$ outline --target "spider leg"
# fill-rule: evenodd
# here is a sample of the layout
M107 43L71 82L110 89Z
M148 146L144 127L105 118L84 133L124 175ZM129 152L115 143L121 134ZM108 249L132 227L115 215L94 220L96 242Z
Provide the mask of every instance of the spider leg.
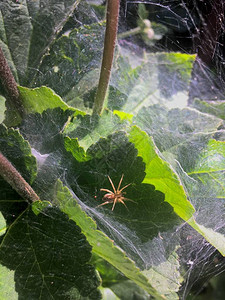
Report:
M97 207L103 206L104 205L109 204L113 202L113 200L109 200L111 201L107 201L103 203L98 205Z
M119 184L117 188L117 191L121 190L120 189L121 184L124 176L124 174L122 174Z
M100 191L105 191L111 194L115 194L113 192L107 189L100 189Z
M116 196L113 203L112 212L114 209L115 205L117 201L117 197Z
M130 183L128 184L121 189L120 192L124 190L124 189L130 185L132 184Z
M128 207L127 206L123 200L121 199L118 201L120 202L125 206L128 211L129 211ZM125 197L124 199L126 199Z
M110 177L108 175L108 178L113 188L114 192L115 194L116 192L116 190L114 185Z
M136 204L138 203L136 202L131 199L123 197L123 200L128 201L130 201Z

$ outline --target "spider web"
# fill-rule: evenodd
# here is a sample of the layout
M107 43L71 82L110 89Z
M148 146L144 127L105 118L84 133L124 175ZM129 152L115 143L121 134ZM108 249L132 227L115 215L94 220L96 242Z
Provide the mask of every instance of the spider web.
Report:
M137 154L124 136L116 135L97 143L92 152L105 151L106 145L113 150L114 143L121 144L121 152L114 150L114 157L106 155L106 159L99 162L96 158L91 166L85 165L85 173L81 168L76 169L72 182L64 166L59 164L61 153L53 149L49 154L39 144L38 126L32 119L33 124L29 132L24 124L21 131L26 133L28 139L31 144L33 154L37 159L39 170L37 185L43 186L41 198L48 200L49 196L48 187L45 183L49 177L59 178L69 187L71 192L78 201L84 211L96 221L98 228L104 232L135 261L140 268L146 270L164 263L172 253L178 254L179 270L183 278L178 292L180 299L185 299L189 296L193 299L202 291L205 285L213 276L220 275L225 269L225 261L221 254L208 242L187 224L173 219L172 210L167 229L160 219L157 223L152 220L152 228L158 227L158 235L148 238L148 232L145 227L140 235L133 228L131 224L135 222L131 212L138 209L135 203L127 202L128 211L120 204L116 204L116 211L112 212L111 207L105 208L97 208L97 199L93 204L94 194L98 200L102 198L101 188L112 189L106 175L110 172L114 175L113 182L117 188L120 177L128 167L135 166L132 170L133 177L129 177L129 173L125 174L122 187L130 183L134 184L143 190L143 194L151 193L160 202L159 207L163 210L163 195L142 184L141 181L144 176L143 166L137 159ZM179 52L187 54L197 54L192 74L189 92L183 107L194 104L196 98L209 101L224 100L225 79L224 68L224 5L223 0L215 1L185 0L121 1L119 34L137 27L138 11L139 4L144 4L150 21L165 26L167 30L165 34L153 44L149 45L145 43L140 35L119 39L118 43L124 56L131 53L133 57L131 64L138 66L142 61L143 53L147 52L151 54L169 52ZM213 132L214 136L225 134L217 131L218 120L198 114L193 113L193 119L204 117L207 121L206 128L196 128L194 140L189 140L191 149L190 153L179 151L179 158L171 158L171 164L182 179L183 184L196 211L196 218L199 223L221 233L225 232L224 201L218 201L217 197L205 185L196 195L194 189L197 185L195 178L189 176L185 168L191 156L195 156L202 147L202 140ZM41 68L37 70L39 74L32 83L31 87L46 84L58 92L67 103L75 106L73 99L76 93L82 96L76 102L84 95L85 101L85 108L91 108L90 97L95 90L96 70L99 66L101 58L101 49L96 45L103 41L96 40L93 46L97 51L82 73L82 67L65 70L56 78L59 66L50 67L51 61L47 71ZM159 118L156 107L148 117L152 119L156 116L155 124L162 121L162 125L157 127L146 125L156 144L165 157L170 158L168 149L173 148L176 143L173 138L164 137L164 131L168 133L173 124L163 125L167 120L166 113ZM93 22L98 22L103 18L100 12L85 4L100 5L105 1L82 1L83 8L74 14L62 31L62 40L70 32L71 26L80 27ZM133 87L131 79L123 89L119 85L119 76L115 67L111 80L111 87L123 91L120 93L128 96ZM174 78L168 78L171 96L181 88ZM71 84L67 76L72 76L79 75L79 90L76 82ZM93 124L79 124L80 135L82 138L82 129L89 129ZM86 187L85 176L89 176L90 182L95 182L95 186ZM68 46L64 54L77 60ZM118 131L121 129L112 116L112 126L109 131L115 126ZM135 194L132 185L126 189L128 199L130 191ZM88 85L91 91L88 95L82 92ZM144 72L140 76L141 81L146 81ZM54 118L48 116L52 124L57 123ZM183 125L185 117L181 117L179 125ZM173 107L180 107L180 103L174 103ZM142 206L148 210L148 205L144 202ZM69 85L71 93L66 90ZM164 216L159 214L158 220ZM182 139L178 144L185 143ZM43 132L44 136L44 125L42 125ZM61 86L66 89L60 90Z
M164 37L151 46L150 52L165 51L172 51L192 54L196 53L197 57L192 74L192 80L190 86L188 104L192 104L195 98L199 98L203 100L224 100L224 26L224 12L225 6L223 1L184 1L156 0L154 1L122 1L122 13L125 17L125 22L121 24L125 29L127 26L134 27L133 16L137 14L138 4L144 4L149 13L149 19L154 22L157 22L166 26L168 30ZM180 251L182 263L184 263L186 272L184 282L180 292L180 298L185 300L189 293L195 295L201 292L206 281L214 276L224 272L224 258L208 243L186 225L185 225L169 235L169 239L181 238L183 241ZM218 230L224 227L224 209L220 207L219 203L205 200L202 204L203 208L199 206L199 202L197 197L191 197L191 200L197 209L197 217L205 224L207 223ZM164 244L160 242L157 246L161 253L168 247ZM161 132L154 132L154 138L162 141ZM209 200L207 194L207 190L202 190L202 197ZM136 43L143 47L143 43L134 39ZM128 48L132 43L132 39L129 40ZM169 141L164 140L163 142L164 146ZM144 257L145 263L150 258ZM149 50L148 46L144 45L144 48ZM180 157L182 161L186 157ZM186 181L192 181L188 177ZM223 213L217 213L221 209Z

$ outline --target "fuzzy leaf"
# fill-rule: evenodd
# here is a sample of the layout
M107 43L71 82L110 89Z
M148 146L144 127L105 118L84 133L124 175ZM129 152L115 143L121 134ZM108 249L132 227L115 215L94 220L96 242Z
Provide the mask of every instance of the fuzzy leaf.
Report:
M54 91L49 88L45 87L44 86L39 88L31 89L24 87L18 86L19 90L21 99L25 110L26 110L26 113L41 113L45 110L54 108L59 107L64 110L71 109L73 109L67 105ZM74 111L76 111L75 108Z
M25 140L22 136L18 130L11 129L7 129L4 125L0 125L0 150L5 157L11 162L28 182L32 183L36 176L37 170L36 161L31 152L30 144Z
M5 1L1 1L0 8L0 37L4 46L3 50L7 55L8 60L11 56L11 65L15 65L16 67L20 83L24 84L27 80L29 83L39 65L40 61L42 57L60 29L61 29L69 16L76 7L79 1L69 0L56 1L56 0L45 1L40 3L35 0L28 1L15 1L7 0Z
M44 58L40 67L39 73L35 83L36 86L44 85L48 85L58 94L65 97L71 106L74 106L75 99L82 97L82 84L79 84L79 89L76 89L76 86L83 77L91 71L98 69L100 66L103 43L104 29L102 22L82 27L70 31L69 35L63 35L58 39L53 44L48 55ZM85 93L89 90L92 84L93 84L91 79L85 87ZM94 81L98 80L98 75L94 74ZM73 101L69 101L70 98Z
M147 54L144 58L144 63L133 69L128 63L124 66L120 63L116 75L111 80L111 85L118 90L125 99L121 101L121 97L118 98L116 102L121 104L120 108L116 108L128 113L136 114L142 107L154 104L162 104L168 107L184 107L187 105L188 95L188 89L191 78L191 73L195 57L194 55L190 55L178 53L169 53L165 53ZM122 76L124 70L129 69L128 75ZM109 94L109 102L112 101ZM129 76L130 73L133 76Z
M31 209L27 209L9 228L5 237L0 246L0 260L2 264L15 271L15 278L16 290L21 299L65 299L71 297L77 300L80 296L84 296L88 299L100 299L100 294L97 288L99 284L99 280L96 275L95 270L88 262L91 256L91 247L87 242L84 235L80 232L80 228L73 222L68 220L67 216L56 209L48 208L37 216L33 213Z
M222 119L225 119L225 101L202 101L199 99L195 99L192 105L194 107L202 112L204 112L215 116Z
M119 248L114 245L113 241L108 238L104 233L98 230L96 225L94 221L89 217L85 213L78 204L70 192L67 187L63 187L59 181L56 188L56 196L57 200L56 204L59 205L60 209L68 215L71 220L75 221L77 225L81 226L82 232L86 235L88 242L93 246L92 251L105 259L129 278L133 280L147 291L158 299L163 299L151 286L146 277L142 275L140 271L135 265L133 261L126 257L124 252Z
M152 139L148 137L146 133L142 131L137 127L133 127L130 133L129 139L135 146L138 151L138 155L143 158L143 160L146 166L145 169L146 174L143 183L153 184L157 190L162 191L165 195L165 200L173 207L175 212L183 219L187 221L192 217L195 211L193 207L186 197L185 192L179 179L177 175L173 171L169 164L164 161L160 158L159 153Z

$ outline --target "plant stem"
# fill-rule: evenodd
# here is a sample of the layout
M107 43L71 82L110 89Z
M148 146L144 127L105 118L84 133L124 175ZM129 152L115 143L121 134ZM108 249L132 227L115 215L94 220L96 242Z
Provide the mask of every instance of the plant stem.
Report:
M22 117L24 112L23 110L23 106L20 100L20 96L19 91L17 87L17 83L16 82L9 66L1 48L0 46L0 80L2 83L4 87L6 94L7 99L11 105L12 106L18 111L21 117Z
M107 7L106 26L104 44L104 48L102 62L99 82L95 99L93 109L93 114L101 114L103 107L106 94L109 82L111 71L114 54L114 52L116 41L118 24L120 0L108 0Z
M4 180L8 182L11 186L22 198L26 200L30 203L40 200L38 196L31 187L20 174L16 169L0 151L0 173Z
M127 37L135 35L141 33L141 31L142 31L140 27L139 26L135 28L125 32L123 32L118 35L118 39L120 39L127 38Z

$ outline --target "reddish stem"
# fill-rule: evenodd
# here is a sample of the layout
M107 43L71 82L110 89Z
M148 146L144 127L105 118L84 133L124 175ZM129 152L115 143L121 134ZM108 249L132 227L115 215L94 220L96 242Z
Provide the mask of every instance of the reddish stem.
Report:
M104 48L102 62L99 82L93 109L93 114L101 114L103 107L109 82L111 71L114 54L114 52L116 41L118 24L119 12L120 0L108 0L107 7L106 26L104 44Z
M1 48L0 46L0 80L2 83L5 90L7 99L14 108L18 111L21 116L23 115L23 107L21 102L20 99L19 90L18 92L17 84L9 66Z
M40 200L38 196L31 187L20 174L15 168L1 152L0 153L0 173L4 180L8 182L11 186L22 198L26 200L30 203Z

